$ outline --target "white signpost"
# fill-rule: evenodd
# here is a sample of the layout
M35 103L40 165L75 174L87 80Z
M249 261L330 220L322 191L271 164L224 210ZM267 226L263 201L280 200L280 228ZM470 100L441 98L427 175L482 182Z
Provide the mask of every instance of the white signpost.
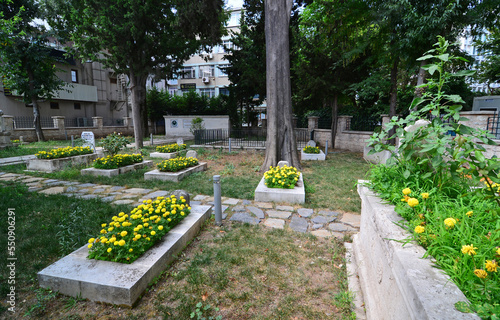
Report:
M87 146L90 147L95 153L95 140L93 132L82 132L81 137L84 141L83 147Z

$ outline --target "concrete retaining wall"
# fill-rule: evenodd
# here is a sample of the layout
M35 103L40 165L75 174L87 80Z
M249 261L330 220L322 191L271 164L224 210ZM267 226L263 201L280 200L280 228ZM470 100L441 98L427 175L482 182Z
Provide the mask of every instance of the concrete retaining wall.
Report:
M433 319L446 320L469 319L480 319L477 315L461 313L455 309L454 304L459 301L468 301L451 279L434 266L430 259L421 259L426 252L420 245L409 243L403 246L402 242L410 236L407 232L394 223L403 219L394 210L393 206L383 204L381 199L366 187L360 184L357 189L362 201L361 222L360 232L354 236L353 246L354 252L354 261L358 274L365 303L367 318L379 320L388 319Z

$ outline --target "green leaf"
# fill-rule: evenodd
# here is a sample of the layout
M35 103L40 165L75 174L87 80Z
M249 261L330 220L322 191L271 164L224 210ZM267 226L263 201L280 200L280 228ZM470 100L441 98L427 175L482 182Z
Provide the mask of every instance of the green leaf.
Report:
M474 151L476 159L481 162L487 161L486 160L482 152L478 150L476 150Z
M444 95L442 96L449 100L455 103L464 103L463 99L459 96L461 95Z
M468 303L464 301L460 301L456 303L455 304L455 308L459 311L465 313L474 313L474 311L473 311Z
M412 109L419 105L426 100L420 97L418 97L414 99L413 100L410 106L411 110Z
M475 70L462 70L450 75L456 77L471 76L475 74Z
M415 60L419 61L427 60L433 58L435 57L432 55L426 55L421 57Z
M449 59L449 54L442 54L440 55L439 55L436 57L443 61L447 62Z
M405 170L404 174L403 172L403 177L406 179L408 179L411 174L412 173L408 170Z

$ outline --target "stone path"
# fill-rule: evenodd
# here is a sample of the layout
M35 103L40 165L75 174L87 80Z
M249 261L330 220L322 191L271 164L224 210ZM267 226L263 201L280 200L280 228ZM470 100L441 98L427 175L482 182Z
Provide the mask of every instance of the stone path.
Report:
M287 228L303 233L308 232L319 237L335 237L342 239L345 234L359 232L360 215L324 210L304 208L299 205L279 205L274 203L260 202L222 197L222 219L253 224L261 224L267 227L280 229ZM129 188L118 186L95 184L35 177L29 175L0 172L0 181L13 181L26 184L29 191L47 194L59 194L86 199L100 198L104 201L116 204L129 204L135 206L141 204L143 200L171 194L167 191L138 188ZM197 195L190 199L191 205L213 205L213 196Z

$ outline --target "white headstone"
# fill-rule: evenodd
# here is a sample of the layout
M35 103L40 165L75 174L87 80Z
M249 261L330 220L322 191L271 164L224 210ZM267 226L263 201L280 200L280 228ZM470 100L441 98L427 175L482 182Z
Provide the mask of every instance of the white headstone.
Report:
M177 144L180 145L184 144L183 138L178 138L177 140Z
M283 161L279 161L277 165L277 166L281 168L285 166L285 165L288 166L289 166L289 162L287 161L281 160Z
M83 147L87 146L89 147L93 150L91 151L95 151L95 140L93 132L82 132L81 137L84 141Z
M190 157L197 158L197 152L193 150L189 150L188 152L187 150L186 157L188 158Z
M306 145L306 146L311 147L316 147L316 142L312 140L309 140Z

